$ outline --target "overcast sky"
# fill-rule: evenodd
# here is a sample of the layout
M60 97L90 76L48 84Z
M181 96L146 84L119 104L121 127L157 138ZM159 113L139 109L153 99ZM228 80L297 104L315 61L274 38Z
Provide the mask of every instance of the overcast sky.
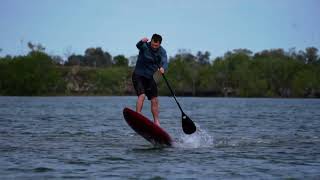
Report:
M313 46L320 49L320 0L156 0L152 1L148 0L0 0L0 46L2 50L0 56L7 54L15 55L28 53L27 42L40 43L46 47L46 53L63 56L69 53L83 54L87 47L101 47L113 55L123 54L128 57L138 53L135 44L143 37L150 37L154 32L163 35L163 46L171 57L181 49L186 49L194 53L198 51L208 51L212 54L212 58L223 55L226 51L238 48L247 48L255 52L265 49L278 48L288 49L294 47L298 50Z

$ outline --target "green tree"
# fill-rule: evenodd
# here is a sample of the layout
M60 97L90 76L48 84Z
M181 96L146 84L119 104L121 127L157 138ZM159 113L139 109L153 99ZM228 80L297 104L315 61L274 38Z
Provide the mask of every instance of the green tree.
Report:
M318 50L317 48L313 47L309 47L307 48L306 49L306 54L305 52L306 60L306 64L315 64L317 62L318 56L317 54Z
M198 80L198 71L199 65L196 60L196 57L190 53L185 52L181 52L183 53L178 54L174 57L170 58L169 62L168 77L170 77L170 80L173 81L173 85L176 90L177 94L186 95L195 95L196 93L196 89L199 81Z
M76 55L72 54L74 55L69 56L67 61L65 63L66 66L74 66L78 65L79 66L83 66L84 64L84 57L81 55Z
M63 65L64 63L64 61L61 56L56 55L52 55L51 58L53 62L57 65Z
M96 48L89 48L85 50L85 53L83 61L85 66L98 67L108 67L112 65L112 57L108 52L104 52L100 47Z
M118 55L114 57L113 60L114 64L117 66L121 66L128 67L128 64L129 60L123 55Z
M269 51L262 56L255 56L254 59L256 61L260 61L260 65L255 69L259 69L262 74L264 79L267 81L268 87L268 96L278 96L287 97L292 95L292 80L295 75L300 69L303 65L302 62L287 55L281 50L277 50L275 51Z
M127 84L127 80L130 76L128 69L129 68L123 67L114 67L110 68L98 69L96 73L96 81L97 89L98 93L100 93L112 95L123 95L125 91L125 88Z
M201 66L199 70L199 84L197 90L198 90L200 95L205 96L220 96L221 94L221 88L219 84L219 82L217 78L217 74L218 74L215 68L211 65L206 65L208 66Z
M8 56L1 58L0 56L0 95L6 95L6 93L8 90L7 84L11 81L8 78L9 72L10 74L9 63L12 59L10 56Z
M36 44L31 43L33 42L28 42L28 44L27 44L31 52L44 52L45 51L45 47L41 44L40 43Z
M51 58L46 54L42 52L36 51L31 51L27 56L23 56L15 57L5 65L7 69L2 73L1 80L2 87L5 87L2 94L11 95L40 95L44 94L55 93L60 87L58 86L63 86L63 82Z
M293 90L294 96L301 97L315 97L315 93L320 91L320 74L319 67L312 66L308 65L304 65L306 66L298 72L296 74L293 78Z
M198 51L196 57L197 62L201 65L206 65L210 64L210 53L207 51L206 50L203 54L201 51Z

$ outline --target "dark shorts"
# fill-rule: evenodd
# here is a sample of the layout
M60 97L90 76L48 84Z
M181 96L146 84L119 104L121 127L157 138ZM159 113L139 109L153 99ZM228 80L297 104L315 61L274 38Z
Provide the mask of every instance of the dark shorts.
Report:
M153 78L150 79L143 76L138 75L134 73L133 73L132 77L132 81L137 95L138 96L142 94L145 94L148 98L148 100L150 100L154 97L156 97L158 96L158 92L156 83Z

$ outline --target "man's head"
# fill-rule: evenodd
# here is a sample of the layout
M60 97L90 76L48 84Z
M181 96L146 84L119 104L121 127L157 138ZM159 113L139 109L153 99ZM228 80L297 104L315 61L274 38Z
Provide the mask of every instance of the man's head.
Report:
M161 45L162 39L161 35L157 34L153 34L151 40L151 47L154 51L155 50L159 49L160 45Z

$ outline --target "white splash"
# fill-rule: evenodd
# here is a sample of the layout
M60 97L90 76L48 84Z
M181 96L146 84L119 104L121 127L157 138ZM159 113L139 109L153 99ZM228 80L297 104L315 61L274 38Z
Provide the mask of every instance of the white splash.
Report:
M191 135L181 134L180 138L174 143L174 147L185 148L195 148L208 147L212 147L213 145L213 137L206 132L206 131L201 129L199 125L196 124L197 128L197 131Z

